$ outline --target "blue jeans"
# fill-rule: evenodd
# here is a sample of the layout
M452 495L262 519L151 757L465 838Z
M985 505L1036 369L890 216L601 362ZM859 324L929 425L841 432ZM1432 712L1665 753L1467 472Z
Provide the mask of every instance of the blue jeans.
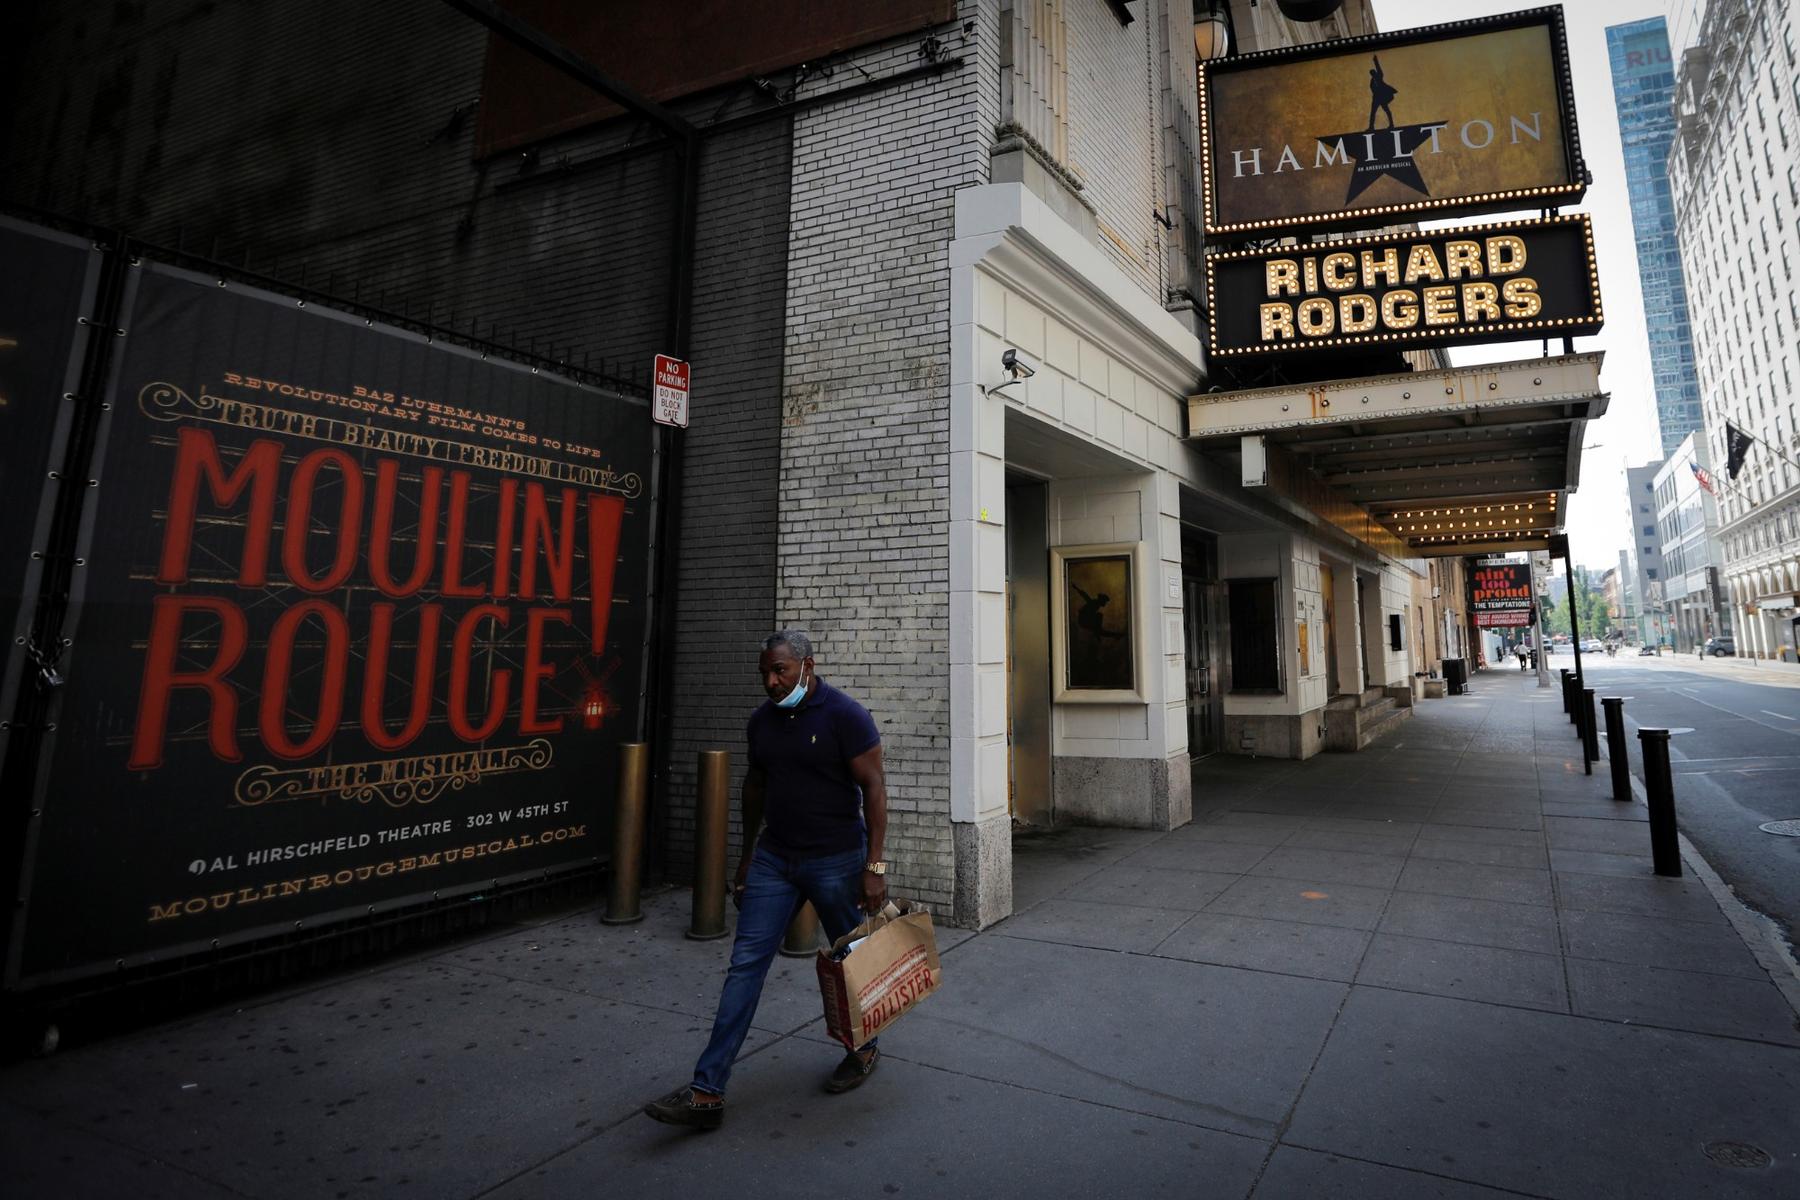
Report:
M759 845L753 854L741 903L729 970L722 992L711 1038L695 1067L694 1088L722 1096L734 1062L751 1026L767 973L782 942L787 927L804 902L811 901L828 938L834 941L857 926L865 918L860 909L862 868L866 860L866 847L818 858L790 858Z

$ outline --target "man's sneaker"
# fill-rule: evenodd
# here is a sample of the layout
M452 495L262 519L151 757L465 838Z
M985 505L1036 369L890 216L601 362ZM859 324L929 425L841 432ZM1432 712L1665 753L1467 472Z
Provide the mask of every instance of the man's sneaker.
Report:
M880 1061L880 1048L875 1048L866 1056L854 1050L845 1056L825 1084L825 1091L832 1093L843 1093L858 1087L874 1072Z
M642 1112L660 1122L703 1130L715 1130L722 1124L724 1109L723 1099L709 1103L697 1103L691 1086L680 1088L666 1096L643 1105Z

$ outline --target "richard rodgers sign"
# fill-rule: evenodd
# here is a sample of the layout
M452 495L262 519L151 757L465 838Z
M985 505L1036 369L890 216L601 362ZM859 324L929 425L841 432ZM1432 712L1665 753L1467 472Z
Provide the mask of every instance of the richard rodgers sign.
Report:
M1560 8L1545 8L1498 17L1247 54L1203 63L1200 85L1205 233L1216 236L1302 226L1371 227L1407 213L1452 215L1559 206L1580 199L1587 177L1577 137Z
M1212 317L1208 347L1214 356L1254 355L1397 343L1409 347L1595 333L1603 319L1589 219L1575 216L1215 254L1207 257L1207 304Z

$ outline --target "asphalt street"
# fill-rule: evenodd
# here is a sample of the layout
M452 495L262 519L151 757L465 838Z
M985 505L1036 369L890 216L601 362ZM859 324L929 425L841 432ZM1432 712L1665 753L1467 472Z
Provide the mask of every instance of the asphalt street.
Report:
M1684 833L1747 904L1778 922L1791 944L1800 930L1800 838L1763 833L1758 826L1771 821L1800 819L1800 674L1723 659L1700 660L1695 656L1638 657L1629 649L1616 658L1583 654L1583 667L1597 697L1624 694L1633 774L1643 778L1637 725L1678 729L1671 739L1671 759L1679 824ZM1572 654L1552 655L1550 667L1574 667Z

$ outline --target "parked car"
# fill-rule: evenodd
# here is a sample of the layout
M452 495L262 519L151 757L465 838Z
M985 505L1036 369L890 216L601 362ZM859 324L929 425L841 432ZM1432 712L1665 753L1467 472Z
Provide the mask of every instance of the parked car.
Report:
M1604 653L1604 644L1598 639L1590 638L1582 639L1581 647L1582 653Z
M1718 657L1735 656L1735 647L1734 638L1730 636L1719 636L1706 639L1701 651L1702 655L1707 655Z
M1638 656L1655 656L1659 653L1656 646L1652 644L1647 644L1640 647L1638 651Z

